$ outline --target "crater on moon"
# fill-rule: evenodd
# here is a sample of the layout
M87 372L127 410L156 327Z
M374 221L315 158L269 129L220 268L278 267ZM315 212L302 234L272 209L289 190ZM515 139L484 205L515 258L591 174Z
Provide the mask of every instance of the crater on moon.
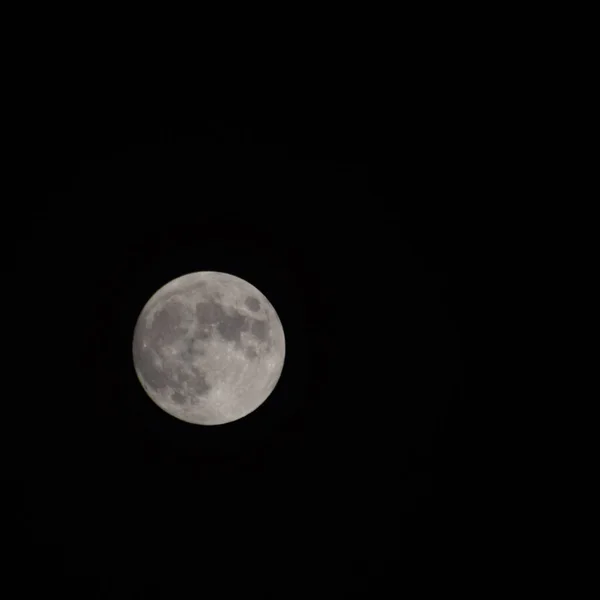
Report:
M245 301L245 305L252 311L254 312L258 311L260 307L260 303L256 298L252 296L248 296Z
M208 425L225 423L242 418L257 408L272 392L281 374L285 356L285 340L282 325L274 308L259 290L244 280L224 273L202 272L188 274L170 282L155 293L142 310L134 331L133 354L135 370L144 388L153 401L167 412L185 421Z

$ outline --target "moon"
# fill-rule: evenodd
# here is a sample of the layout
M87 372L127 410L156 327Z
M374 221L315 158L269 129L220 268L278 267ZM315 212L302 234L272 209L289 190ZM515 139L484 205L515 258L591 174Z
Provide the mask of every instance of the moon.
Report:
M258 408L270 395L280 378L285 358L285 339L282 324L273 306L257 288L239 277L225 273L205 271L187 274L168 282L151 297L141 311L134 329L133 342L133 362L138 379L149 397L167 413L186 422L202 425L220 425L241 419Z

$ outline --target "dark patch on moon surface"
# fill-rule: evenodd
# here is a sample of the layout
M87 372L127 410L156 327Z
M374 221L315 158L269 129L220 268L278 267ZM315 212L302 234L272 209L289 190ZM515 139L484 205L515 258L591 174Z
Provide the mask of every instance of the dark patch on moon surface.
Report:
M173 328L178 326L181 320L180 313L180 306L174 300L169 300L162 308L158 310L154 317L152 328L163 330Z
M218 323L225 316L225 312L220 304L213 301L209 302L200 302L196 304L196 316L200 325L213 325Z
M268 331L266 321L255 319L257 320L253 320L251 327L251 333L257 338L262 341L266 341L268 335Z
M218 332L225 341L231 341L239 344L241 341L241 332L249 327L246 319L243 315L236 311L233 315L225 315L217 326Z
M252 360L256 359L258 355L258 353L254 347L250 346L246 348L245 353L246 357Z
M245 305L252 311L254 312L258 311L260 307L260 303L255 297L249 296L248 296L245 301Z
M166 305L157 311L148 330L148 337L152 340L156 342L169 344L178 339L185 333L185 329L182 325L181 307L177 301L169 301Z
M212 336L212 328L209 326L202 326L196 330L195 335L197 339L202 340L206 340L211 338Z
M165 382L164 388L170 388L172 392L171 398L172 402L180 406L185 404L189 401L193 404L197 404L199 397L205 396L211 391L212 387L207 380L206 374L198 368L194 368L194 375L190 376L177 371L169 370L164 378ZM184 385L187 381L191 394L184 394ZM143 371L144 379L148 379Z
M185 340L185 348L181 351L180 356L182 360L188 363L193 362L197 358L205 355L206 351L203 346L198 347L195 343L195 338L189 338Z
M172 401L178 404L185 404L186 402L186 397L182 394L177 391L175 391L172 395Z
M144 348L138 331L135 336L133 352L134 356L134 361L147 384L155 389L160 390L168 386L169 383L167 374L160 369L154 362L154 353L148 348Z
M227 342L234 342L237 346L241 345L241 332L249 330L249 321L243 314L233 309L231 314L225 311L222 305L212 300L207 302L200 302L196 304L196 313L198 321L198 328L196 334L199 339L209 339L212 335L212 329L214 325L221 338Z
M196 374L194 378L190 381L190 385L197 395L202 396L206 394L210 391L211 387L208 383L204 372L198 369L195 369Z

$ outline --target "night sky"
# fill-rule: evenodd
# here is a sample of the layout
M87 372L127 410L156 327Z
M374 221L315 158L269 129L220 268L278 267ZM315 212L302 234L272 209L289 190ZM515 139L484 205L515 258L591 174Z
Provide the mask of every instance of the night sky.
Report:
M43 117L33 126L24 191L29 199L18 218L17 281L27 291L17 308L36 323L28 351L36 356L22 375L13 418L6 435L14 450L9 473L15 494L15 551L21 566L33 564L40 580L82 585L80 598L174 597L188 585L201 596L210 589L262 590L256 597L345 597L353 592L369 595L369 586L421 557L448 523L459 521L466 501L464 389L464 322L474 275L466 270L459 201L464 153L450 119L432 114L417 100L418 112L404 112L402 127L388 115L252 113L145 115L136 110L86 114L55 120ZM135 375L130 350L138 312L155 291L176 276L205 269L239 275L260 289L278 310L286 335L286 363L279 383L268 401L245 419L220 427L193 426L170 417L147 398Z

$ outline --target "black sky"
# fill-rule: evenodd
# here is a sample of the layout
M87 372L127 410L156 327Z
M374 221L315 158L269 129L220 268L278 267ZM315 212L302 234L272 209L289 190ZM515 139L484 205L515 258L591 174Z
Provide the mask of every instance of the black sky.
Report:
M172 572L244 587L250 580L275 597L313 597L309 590L327 579L357 590L364 578L417 553L438 528L459 513L464 501L463 442L466 425L461 407L465 384L463 325L469 297L458 195L465 175L460 164L465 152L452 121L417 101L396 120L390 115L251 113L146 116L136 111L67 115L56 121L43 117L33 127L25 188L29 200L16 222L20 240L15 253L19 282L28 290L17 309L40 323L31 342L35 368L24 373L15 424L7 434L19 450L12 462L17 509L14 526L22 560L68 580L96 581L99 597L122 597L109 592L115 578L123 577L132 590L152 589L161 598ZM285 329L287 352L283 375L272 397L251 416L228 426L204 428L179 422L153 405L138 384L131 362L131 341L136 318L151 293L176 276L196 270L228 271L255 284L275 305Z

